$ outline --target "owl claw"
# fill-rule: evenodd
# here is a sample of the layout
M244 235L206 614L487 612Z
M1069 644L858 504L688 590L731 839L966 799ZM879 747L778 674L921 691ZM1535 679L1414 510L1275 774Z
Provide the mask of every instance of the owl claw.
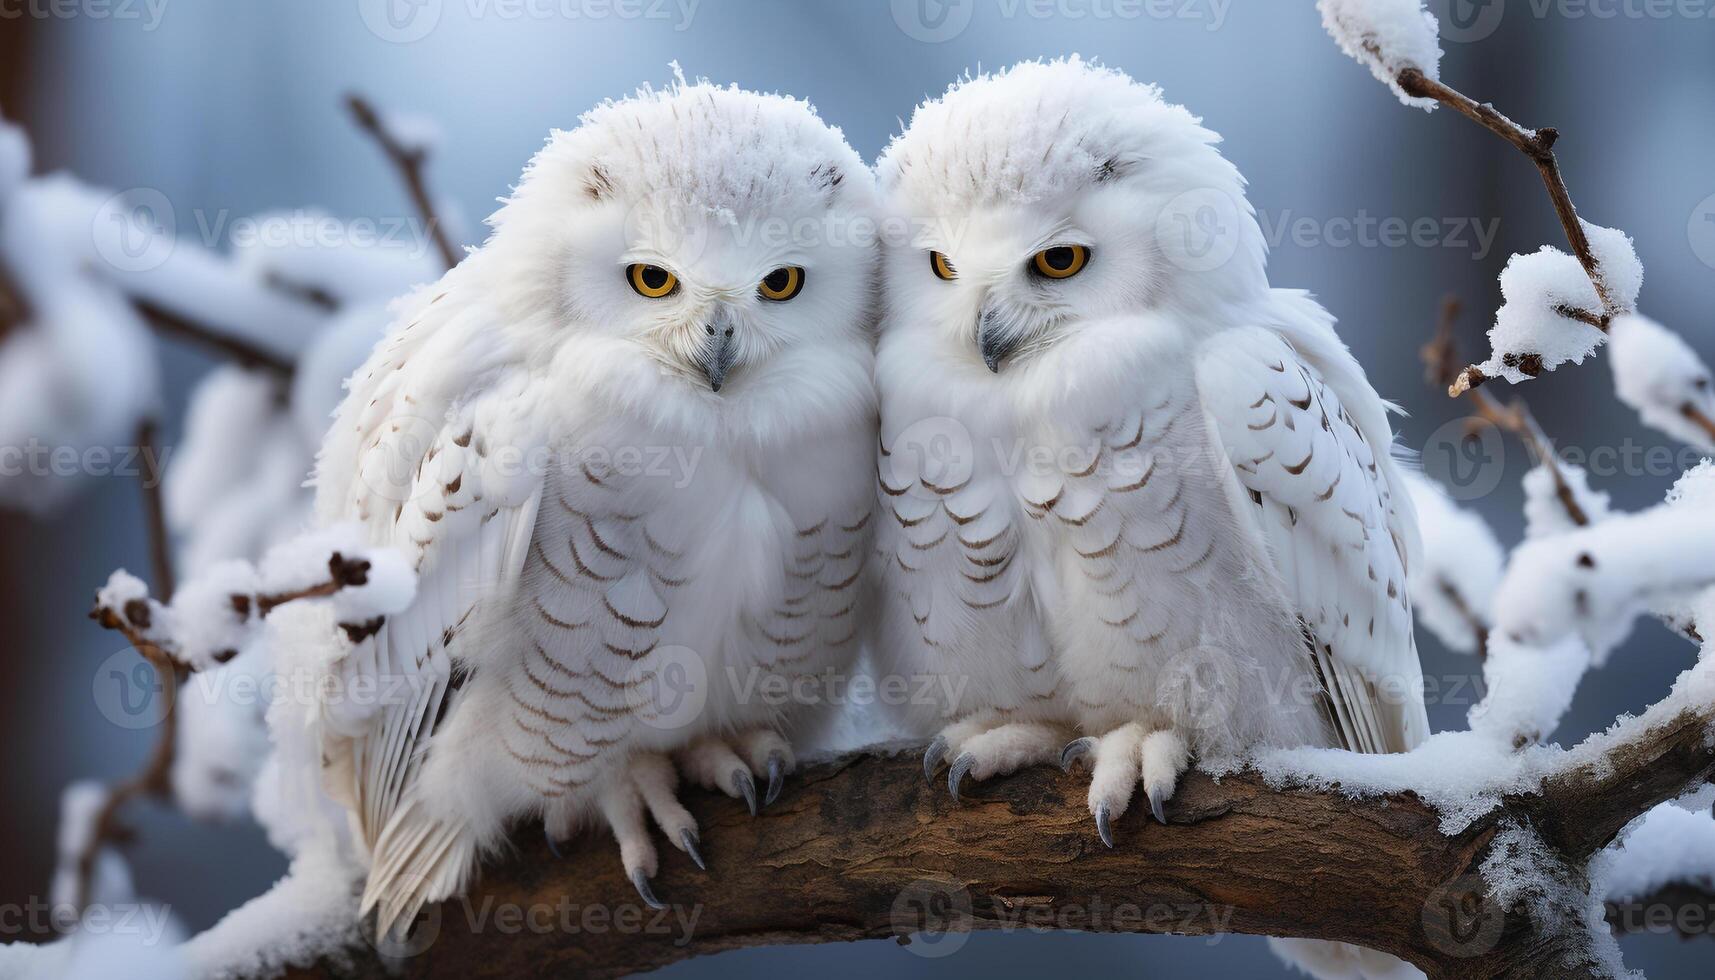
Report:
M649 880L642 869L640 868L631 873L631 880L644 903L653 909L663 910L669 907L661 902L653 893L649 885Z
M556 859L562 859L563 857L557 846L557 844L552 835L544 826L544 832L545 838L550 851Z
M948 788L954 802L958 802L960 798L959 788L962 781L968 774L977 761L971 753L962 753L954 761L950 767L948 781Z
M1109 820L1109 808L1106 803L1098 804L1095 814L1095 818L1099 835L1106 846L1111 849L1115 847Z
M698 836L694 829L687 828L681 831L680 839L684 851L701 870L707 871L706 864L697 847Z
M942 736L937 736L931 742L926 749L923 761L923 769L925 781L932 783L936 770L948 750L948 740Z
M1075 763L1080 759L1088 755L1093 751L1096 739L1089 737L1083 737L1068 743L1062 751L1060 759L1060 766L1064 773L1070 773Z
M783 773L784 757L780 752L775 752L768 755L767 766L769 781L763 802L764 806L774 803L783 788L784 772Z
M1151 796L1150 801L1151 809L1156 820L1160 823L1164 825L1168 823L1162 802L1158 798Z
M756 789L754 780L750 772L744 769L736 769L733 773L732 780L735 792L744 797L751 815L756 816L758 812Z

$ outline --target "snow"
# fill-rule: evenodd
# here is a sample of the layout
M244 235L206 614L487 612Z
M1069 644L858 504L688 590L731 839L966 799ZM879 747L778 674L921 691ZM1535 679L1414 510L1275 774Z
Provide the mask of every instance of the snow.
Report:
M317 209L265 213L247 220L233 230L234 262L259 282L277 281L288 286L317 290L342 306L403 294L417 284L436 280L444 270L431 238L418 222L383 221L359 218L339 218Z
M1622 230L1600 226L1579 218L1580 223L1589 243L1591 253L1596 260L1600 276L1613 311L1617 313L1629 312L1635 309L1644 279L1644 270L1635 250L1633 240Z
M1416 509L1423 542L1423 555L1412 569L1407 587L1419 622L1451 649L1468 654L1476 651L1478 636L1466 613L1474 614L1483 623L1489 622L1492 596L1501 579L1505 556L1501 545L1490 526L1474 511L1459 508L1435 482L1408 467L1401 472Z
M1686 410L1691 409L1715 426L1715 380L1708 366L1679 335L1640 313L1615 317L1609 331L1610 357L1618 399L1639 413L1643 423L1676 439L1709 451L1715 451L1715 431L1693 421Z
M1536 253L1513 255L1499 278L1504 301L1488 334L1493 356L1479 367L1488 377L1503 377L1517 384L1533 376L1527 372L1533 358L1540 358L1542 371L1551 371L1564 363L1580 363L1603 343L1604 335L1598 328L1556 313L1558 307L1594 312L1601 310L1594 287L1576 257L1546 245Z
M1520 646L1501 634L1492 637L1488 656L1484 663L1484 677L1488 695L1469 712L1471 730L1509 746L1548 740L1570 707L1580 682L1591 665L1591 653L1579 639L1568 637L1545 649Z
M227 914L219 923L185 943L180 952L192 976L214 980L278 975L293 966L307 967L325 956L338 960L344 950L360 941L357 895L362 865L341 859L331 852L310 850L294 859L286 876L265 893Z
M17 980L112 980L118 976L131 980L188 980L191 976L178 947L181 931L164 907L149 905L115 916L106 924L89 923L71 936L48 945L32 945L22 942L0 947L0 975Z
M1715 511L1702 508L1662 505L1637 514L1617 515L1584 529L1529 540L1515 552L1495 600L1496 630L1521 643L1543 647L1575 632L1582 637L1599 660L1629 632L1630 620L1656 599L1687 596L1715 584Z
M49 897L50 905L74 910L78 901L78 861L95 834L97 816L110 795L106 787L92 781L78 781L67 786L62 792L60 800L60 816L56 842L56 864ZM113 848L102 848L98 853L91 877L88 904L110 906L131 902L133 898L132 881L128 865L122 856Z
M1558 491L1553 471L1540 463L1525 474L1522 483L1525 495L1526 539L1543 538L1575 530L1580 526L1574 522ZM1575 502L1591 524L1606 520L1612 513L1609 494L1591 489L1587 473L1583 468L1558 458L1555 466Z
M353 522L334 525L302 534L270 550L261 563L260 574L269 591L280 592L305 588L327 580L329 557L336 552L348 559L366 559L370 564L364 585L346 587L325 600L342 622L362 621L378 616L395 614L407 607L415 593L416 575L408 559L395 550L369 545L367 533L361 524Z
M1430 78L1438 80L1442 53L1439 43L1439 23L1420 0L1317 0L1324 27L1344 53L1365 65L1406 105L1431 110L1438 104L1433 99L1412 97L1406 94L1397 81L1398 74L1406 68L1417 68Z
M1592 890L1605 899L1616 900L1646 898L1666 885L1684 883L1715 890L1715 821L1707 809L1693 811L1671 802L1658 805L1633 823L1613 845L1596 858L1591 867Z

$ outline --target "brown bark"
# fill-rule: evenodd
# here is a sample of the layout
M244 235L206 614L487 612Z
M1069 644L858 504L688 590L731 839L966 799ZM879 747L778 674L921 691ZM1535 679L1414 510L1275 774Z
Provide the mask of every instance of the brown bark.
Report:
M1407 958L1434 977L1593 976L1594 969L1571 958L1577 922L1556 931L1484 898L1478 870L1497 831L1516 823L1534 826L1570 858L1588 853L1633 815L1711 769L1715 751L1693 735L1711 720L1708 712L1685 716L1610 754L1617 772L1579 771L1550 782L1543 795L1513 799L1455 836L1441 833L1439 814L1410 793L1355 801L1336 791L1271 788L1252 772L1215 779L1191 772L1166 807L1171 825L1159 826L1137 805L1115 823L1116 849L1102 846L1084 801L1088 778L1040 768L968 788L963 802L953 802L940 782L925 783L915 757L855 756L809 768L757 819L726 796L691 790L683 798L701 825L707 874L665 845L654 891L674 907L664 915L640 906L607 834L585 833L555 858L533 828L520 828L516 854L490 866L467 897L442 904L424 917L401 975L413 978L572 976L613 977L654 969L686 958L743 947L907 937L919 931L942 943L970 930L1064 930L1202 935L1221 931L1350 941ZM367 947L352 961L293 972L299 978L368 976L382 965ZM589 911L630 928L586 929ZM1686 902L1709 901L1709 895L1688 889Z

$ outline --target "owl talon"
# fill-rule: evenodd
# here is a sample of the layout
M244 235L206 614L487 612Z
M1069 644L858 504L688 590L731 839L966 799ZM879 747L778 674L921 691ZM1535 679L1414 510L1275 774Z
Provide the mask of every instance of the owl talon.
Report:
M1095 814L1095 818L1099 835L1105 845L1111 849L1115 846L1112 834L1109 817L1110 811L1106 803L1098 804Z
M976 763L975 757L969 753L961 753L950 766L948 781L948 788L954 802L959 802L960 798L959 788L961 783Z
M923 769L925 781L932 784L935 773L948 750L948 740L943 736L936 736L927 747L923 761Z
M544 830L544 834L548 847L550 851L556 859L564 859L551 832L549 832L545 825Z
M780 752L770 753L767 762L768 784L763 802L764 806L774 803L783 788L784 774L784 757Z
M661 911L669 907L661 902L653 893L650 887L648 878L642 868L632 871L631 880L643 902L651 908Z
M1059 765L1063 772L1070 773L1077 762L1091 753L1094 749L1096 740L1091 737L1082 737L1067 744L1061 753Z
M735 795L742 795L746 802L750 813L753 817L757 815L758 809L756 789L754 779L749 771L745 769L737 769L733 771L732 779Z
M688 828L681 831L680 839L683 850L701 870L707 871L706 864L698 849L698 834L693 830Z
M1151 795L1150 803L1153 814L1156 820L1163 825L1167 825L1168 821L1165 814L1163 805L1159 798Z

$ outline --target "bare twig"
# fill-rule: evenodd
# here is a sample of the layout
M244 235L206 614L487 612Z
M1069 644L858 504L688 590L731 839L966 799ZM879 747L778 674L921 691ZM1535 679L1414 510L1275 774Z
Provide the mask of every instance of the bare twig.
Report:
M457 252L450 240L427 188L423 173L425 155L422 150L401 145L385 125L379 112L362 95L350 94L346 99L347 106L359 127L374 139L398 171L412 200L448 269L457 265L459 260Z
M1603 278L1599 262L1594 253L1566 186L1553 150L1560 134L1554 128L1532 130L1521 126L1487 104L1481 104L1415 68L1407 68L1399 73L1397 80L1402 90L1415 97L1432 99L1453 109L1497 135L1522 152L1537 167L1572 251L1592 283L1601 307L1600 312L1561 308L1560 314L1606 331L1613 317L1624 311L1616 308ZM1481 385L1488 377L1473 364L1454 375L1448 387L1449 394L1456 397Z
M1487 660L1489 639L1491 627L1469 604L1453 583L1444 579L1439 579L1437 584L1443 595L1458 614L1472 630L1475 638L1476 652L1479 661Z
M213 329L158 304L144 299L133 299L133 305L157 333L183 340L225 356L244 366L267 370L287 379L293 374L294 366L290 360L231 334Z

